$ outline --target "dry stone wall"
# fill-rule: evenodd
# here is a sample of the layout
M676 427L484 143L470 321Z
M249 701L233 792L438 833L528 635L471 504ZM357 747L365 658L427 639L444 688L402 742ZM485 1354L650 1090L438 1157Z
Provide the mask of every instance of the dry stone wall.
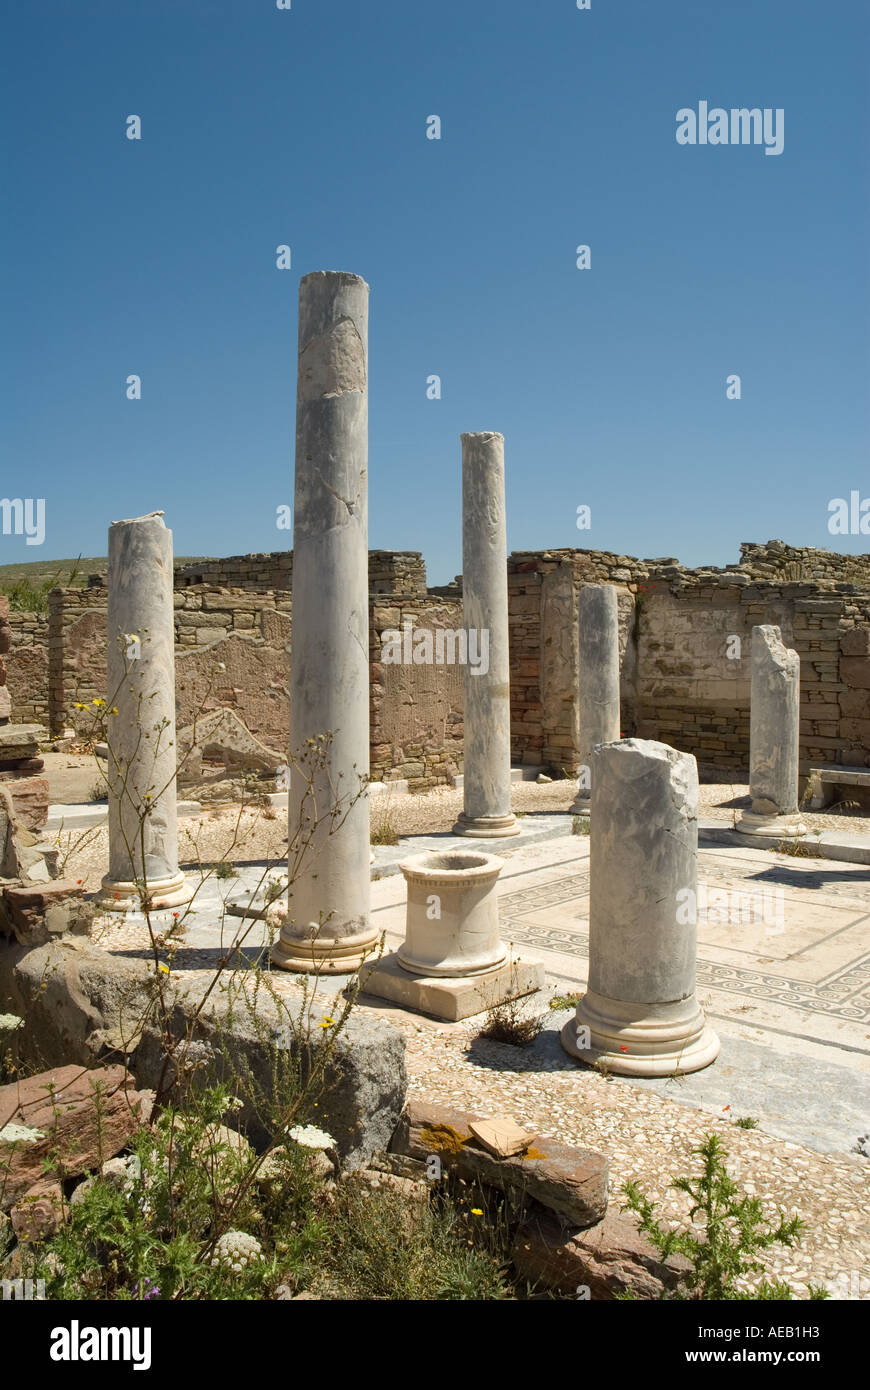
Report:
M7 672L6 688L9 696L9 708L7 712L15 723L34 723L49 726L49 663L48 658L49 622L48 613L32 613L12 610L5 620L11 630L11 645L5 656Z
M565 634L569 606L571 625L576 625L576 593L584 582L613 582L619 590L623 734L655 739L694 754L705 769L744 776L748 766L751 628L759 624L775 624L801 657L801 773L818 762L870 766L870 559L810 550L798 551L774 540L763 546L745 544L740 565L689 570L672 559L641 560L611 553L568 550L513 554L508 561L511 618L512 754L515 761L575 770L578 750L570 705L571 684L581 679L574 644ZM803 582L788 579L800 563L809 574ZM569 602L568 575L573 575L574 601Z
M423 596L413 597L392 596L387 603L374 598L370 610L371 711L370 718L371 777L377 781L408 780L410 790L426 790L435 785L449 783L462 769L464 667L455 663L422 664L383 661L383 635L391 633L409 634L410 651L413 656L413 634L426 631L434 636L440 631L458 631L463 623L461 600Z
M801 771L818 762L870 767L870 559L770 543L742 545L739 564L689 570L670 557L643 560L610 552L566 549L511 554L508 563L512 760L572 773L578 761L577 688L577 595L582 584L608 582L616 587L619 599L622 734L653 738L696 755L703 767L737 776L748 768L751 627L775 623L801 657ZM280 552L197 563L176 570L177 716L183 726L199 708L233 707L258 739L277 750L287 747L292 554ZM385 629L459 630L462 626L461 582L427 591L425 566L419 552L370 552L371 771L376 780L407 779L415 790L450 781L462 768L464 690L462 666L383 663L380 637ZM48 615L10 612L11 648L6 657L13 720L48 724L54 734L90 722L74 706L105 694L106 590L95 584L87 589L57 589L50 596Z

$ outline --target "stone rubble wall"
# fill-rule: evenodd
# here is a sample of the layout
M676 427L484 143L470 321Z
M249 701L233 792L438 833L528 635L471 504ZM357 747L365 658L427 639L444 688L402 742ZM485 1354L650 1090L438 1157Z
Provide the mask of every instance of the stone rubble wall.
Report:
M411 791L424 791L440 784L449 784L462 769L464 689L464 668L459 665L396 664L382 661L382 634L386 631L403 632L406 621L412 623L412 630L460 630L463 625L462 600L423 596L405 597L393 595L388 603L375 598L370 609L370 660L371 664L370 727L371 775L374 781L407 780Z
M569 649L562 634L569 621L568 607L549 604L546 596L558 572L573 574L574 584L608 581L619 587L623 734L655 739L694 754L704 769L743 776L748 768L751 628L767 622L781 627L784 639L801 657L801 772L820 762L870 767L870 559L808 550L800 553L774 540L765 546L743 545L740 565L689 570L672 559L642 560L614 553L566 550L513 554L509 559L509 598L511 614L512 756L515 761L574 771L578 763L569 704L572 685L580 677L575 649ZM777 562L784 577L797 554L827 572L802 582L767 577ZM570 606L570 623L576 623L576 593Z
M870 555L846 555L809 547L792 547L779 540L771 540L764 544L742 543L740 547L742 569L757 579L811 582L829 580L836 582L850 582L866 587L870 570Z
M13 722L25 724L34 723L49 726L49 664L48 660L49 620L47 613L34 613L11 610L5 620L11 630L11 645L5 656L7 675L6 683L11 701L11 717Z
M292 550L206 560L175 568L175 589L205 584L230 589L287 590L292 588ZM369 551L369 593L410 594L426 594L426 565L419 552Z
M761 623L776 623L801 656L801 771L818 762L870 767L870 559L770 543L742 545L740 564L689 570L671 558L644 560L611 552L567 549L513 553L508 560L512 760L573 775L578 761L576 613L581 583L612 582L619 595L623 735L657 739L694 754L705 769L743 777L748 767L751 627ZM292 554L279 552L204 562L176 570L176 674L179 725L190 722L199 708L234 707L256 738L279 750L287 747ZM369 556L371 648L371 773L376 780L407 779L415 791L448 782L462 769L463 669L382 664L379 633L410 621L417 627L459 629L463 625L460 582L427 591L425 565L419 553L376 551ZM6 656L13 721L48 723L53 733L90 723L74 706L105 695L105 588L53 590L48 615L10 612L11 648ZM728 659L736 637L741 643L740 659Z

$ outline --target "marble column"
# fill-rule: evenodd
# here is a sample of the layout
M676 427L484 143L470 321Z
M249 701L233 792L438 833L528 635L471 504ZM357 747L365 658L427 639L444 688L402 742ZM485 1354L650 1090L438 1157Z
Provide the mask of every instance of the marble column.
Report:
M117 910L140 909L143 893L154 908L168 908L189 901L194 891L178 867L176 792L177 753L175 720L174 625L172 532L165 527L162 511L111 524L108 537L107 702L118 714L108 714L108 790L109 872L102 882L99 906Z
M469 650L482 658L476 665L469 660L465 669L464 750L464 806L453 833L480 838L499 838L520 834L520 826L511 811L509 648L504 457L504 438L497 432L462 434L463 574L463 612Z
M630 738L599 747L593 755L592 779L589 971L588 989L561 1035L567 1052L622 1075L659 1076L698 1070L716 1059L720 1042L707 1024L696 997L698 780L695 758L657 742Z
M579 636L580 778L572 812L589 811L591 792L590 782L593 750L596 745L618 741L620 737L620 683L618 607L616 589L610 584L588 584L579 591Z
M797 652L784 646L779 627L760 624L752 628L750 739L750 782L751 810L744 811L736 829L741 833L774 838L794 838L807 834L798 809L800 662Z
M293 569L293 619L290 690L289 891L286 922L272 951L273 964L284 969L337 974L355 970L376 945L379 935L370 922L370 808L365 783L369 770L368 542L367 530L368 404L367 376L368 284L356 275L339 272L315 272L300 282Z

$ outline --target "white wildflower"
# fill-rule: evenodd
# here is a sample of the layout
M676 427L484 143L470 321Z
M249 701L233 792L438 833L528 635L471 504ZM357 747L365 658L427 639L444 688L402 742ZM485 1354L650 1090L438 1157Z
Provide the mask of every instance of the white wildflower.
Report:
M250 1265L262 1258L262 1247L256 1238L244 1232L231 1230L218 1239L211 1261L212 1267L227 1269L240 1274Z
M10 1143L29 1142L35 1142L46 1137L44 1132L37 1129L8 1122L0 1131L0 1142Z
M303 1147L313 1149L324 1150L335 1147L336 1143L335 1139L326 1132L312 1125L306 1126L296 1126L288 1130L290 1138Z

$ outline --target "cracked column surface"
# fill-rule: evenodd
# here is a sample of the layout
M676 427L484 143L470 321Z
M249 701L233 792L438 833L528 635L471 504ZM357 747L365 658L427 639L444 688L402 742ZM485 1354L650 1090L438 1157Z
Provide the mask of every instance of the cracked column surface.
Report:
M596 745L618 741L620 737L620 683L618 602L615 588L608 584L589 584L582 587L579 593L579 693L580 781L571 812L587 811L590 806L592 751Z
M469 649L487 656L474 667L469 660L465 667L464 750L464 806L453 833L482 838L498 838L519 834L520 827L511 811L509 650L504 455L504 438L497 432L462 434L463 592L463 617Z
M800 671L800 660L797 652L784 646L779 627L759 624L752 629L750 739L750 782L751 810L745 811L737 827L741 833L778 838L793 838L807 834L798 809Z
M337 974L355 970L376 945L379 936L370 923L370 851L369 802L365 784L369 770L368 547L367 524L368 412L367 378L368 284L353 274L317 271L300 282L290 695L289 890L286 921L271 954L274 965L287 969Z
M108 537L107 699L110 710L107 720L108 768L109 874L102 880L100 906L117 910L139 909L143 891L156 909L188 902L194 891L178 868L174 648L173 557L172 534L164 525L162 511L111 524Z
M589 983L574 1016L562 1031L562 1044L569 1053L622 1075L659 1076L698 1070L716 1059L720 1042L707 1023L696 998L698 777L695 757L654 741L626 739L598 747L593 754L590 834Z

